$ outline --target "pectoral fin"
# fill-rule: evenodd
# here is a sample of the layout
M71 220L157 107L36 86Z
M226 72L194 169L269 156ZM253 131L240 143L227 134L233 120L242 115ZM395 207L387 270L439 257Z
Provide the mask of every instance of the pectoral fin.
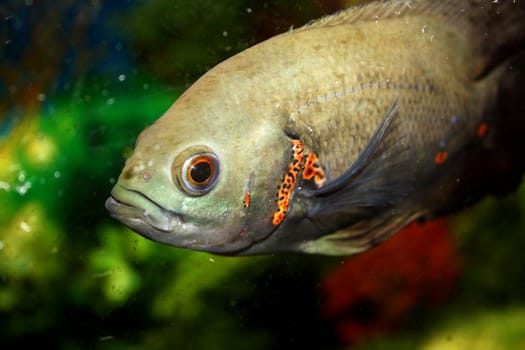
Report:
M414 191L415 157L412 151L409 137L402 130L399 102L397 98L388 109L365 148L351 167L338 178L317 189L309 191L303 190L301 194L310 198L313 204L309 213L309 219L325 231L333 232L314 241L306 242L301 249L312 253L335 254L352 254L363 251L386 239L409 222L421 215L421 209L411 207L407 199Z
M405 197L411 190L413 186L413 176L411 172L414 160L410 150L409 139L400 131L399 102L397 98L386 112L383 118L365 148L351 167L338 178L315 190L303 191L304 195L315 199L318 203L313 208L311 213L312 217L346 211L359 208L375 210L393 206Z

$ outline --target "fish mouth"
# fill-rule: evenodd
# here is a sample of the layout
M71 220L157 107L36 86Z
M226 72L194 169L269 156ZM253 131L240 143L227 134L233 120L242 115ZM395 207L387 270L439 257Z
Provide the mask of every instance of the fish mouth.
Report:
M166 209L143 193L117 184L106 201L105 206L112 217L118 220L131 229L148 239L161 243L177 247L209 252L224 255L232 255L249 247L253 242L243 235L243 230L234 238L228 237L222 232L217 232L216 239L203 239L200 229L190 220L186 220L183 215Z
M138 191L121 186L112 189L111 196L105 201L105 206L112 217L122 222L139 233L146 233L152 229L156 231L167 233L171 233L182 220L181 216L164 208L156 202L142 193Z

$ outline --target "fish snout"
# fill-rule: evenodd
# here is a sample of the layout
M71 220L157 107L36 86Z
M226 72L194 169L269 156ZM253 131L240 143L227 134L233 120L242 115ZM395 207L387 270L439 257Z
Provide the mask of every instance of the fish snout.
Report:
M122 222L131 228L142 234L141 226L147 225L159 231L168 232L172 232L176 225L176 219L174 214L163 208L158 204L140 192L119 186L113 189L110 197L106 200L105 205L106 209L110 212L111 216Z

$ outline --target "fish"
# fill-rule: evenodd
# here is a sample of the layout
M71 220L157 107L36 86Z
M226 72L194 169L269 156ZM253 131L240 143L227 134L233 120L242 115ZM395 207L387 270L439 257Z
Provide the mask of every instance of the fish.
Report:
M248 255L293 252L330 255L351 255L361 253L383 242L413 221L422 221L454 213L488 195L507 193L519 183L525 168L524 144L525 10L524 1L443 0L389 0L349 8L278 35L249 48L216 65L189 87L157 121L141 132L105 205L112 216L148 239L168 245L222 255Z

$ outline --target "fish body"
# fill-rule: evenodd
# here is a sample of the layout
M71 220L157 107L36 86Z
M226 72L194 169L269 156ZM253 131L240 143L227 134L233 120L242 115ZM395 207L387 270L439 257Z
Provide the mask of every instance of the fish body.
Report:
M378 244L415 219L435 216L449 212L490 192L483 171L491 166L488 158L507 157L517 146L509 142L502 151L503 130L516 133L517 126L509 127L524 110L520 91L525 43L525 7L523 2L455 1L382 1L346 10L253 46L214 67L191 86L158 121L141 133L106 206L112 215L145 237L174 246L231 255L243 255L290 251L326 254L356 254Z

